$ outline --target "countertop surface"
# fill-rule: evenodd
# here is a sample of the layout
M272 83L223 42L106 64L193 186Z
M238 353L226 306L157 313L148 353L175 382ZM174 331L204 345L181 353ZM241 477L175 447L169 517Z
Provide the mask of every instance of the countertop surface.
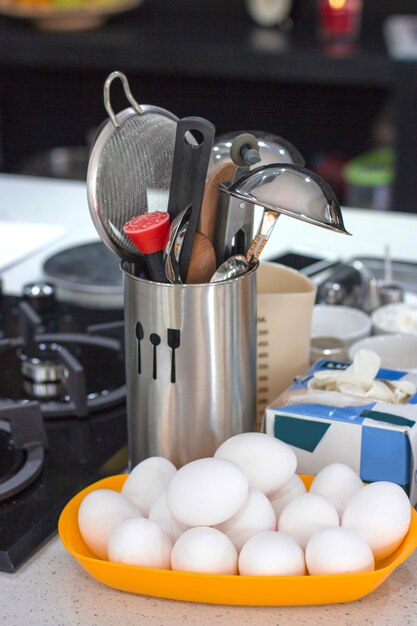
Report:
M42 264L52 254L70 246L99 239L89 214L85 184L80 182L0 174L0 222L15 226L21 224L25 226L25 233L29 224L43 225L50 233L51 227L59 227L61 231L40 249L33 250L28 259L19 239L15 239L21 251L20 262L8 267L1 275L4 292L18 294L25 283L42 278ZM388 245L392 259L417 261L416 233L417 229L417 216L409 213L374 212L361 209L343 208L343 215L346 228L353 236L348 236L322 229L282 215L263 252L261 260L271 259L288 251L294 251L330 259L348 259L358 255L383 256Z
M318 624L373 624L392 626L417 623L417 552L370 595L353 603L310 607L239 607L186 603L129 594L110 589L90 577L65 550L56 535L13 574L0 573L0 613L4 623L13 626L51 625L56 626L123 626L142 624L152 626L195 624L202 626L216 624L258 624L267 625ZM0 175L0 221L18 225L32 223L58 226L63 230L43 248L33 253L29 260L23 253L19 262L1 274L4 293L19 292L23 284L42 277L42 261L59 249L78 243L98 239L88 213L84 184ZM393 258L417 260L416 232L417 215L379 214L347 208L344 212L345 223L353 237L342 236L283 217L264 253L265 260L289 250L318 254L330 257L349 258L357 254L382 255L388 243Z
M236 625L245 626L290 626L307 624L311 626L327 625L336 626L376 625L381 626L404 626L408 624L417 624L417 553L413 554L405 564L399 567L384 584L368 596L353 603L307 607L248 607L211 605L167 600L129 594L108 588L89 576L65 551L58 537L51 540L14 574L0 573L0 613L4 623L10 626L130 626L196 626Z

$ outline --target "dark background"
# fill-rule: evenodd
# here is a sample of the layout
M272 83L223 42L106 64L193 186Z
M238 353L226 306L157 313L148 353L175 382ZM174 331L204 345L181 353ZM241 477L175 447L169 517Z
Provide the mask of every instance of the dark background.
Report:
M179 116L198 115L208 118L215 124L218 134L233 130L264 130L281 135L296 145L312 168L323 154L337 154L348 159L372 147L381 120L388 126L397 157L393 210L417 212L417 62L395 62L388 55L381 27L388 14L417 14L416 0L365 0L361 36L356 48L345 57L331 56L317 40L314 0L294 1L289 31L258 26L248 15L243 0L146 0L138 8L110 19L100 29L73 33L41 32L30 21L0 17L0 129L1 171L10 173L26 171L36 155L57 146L86 146L94 130L106 116L102 99L103 82L109 73L117 68L127 74L133 93L139 102L163 106ZM128 106L118 85L111 92L115 110Z

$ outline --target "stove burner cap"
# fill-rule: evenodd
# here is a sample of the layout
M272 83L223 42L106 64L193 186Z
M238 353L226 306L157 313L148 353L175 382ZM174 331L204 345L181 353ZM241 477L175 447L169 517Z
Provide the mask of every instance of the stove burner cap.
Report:
M39 400L50 399L56 399L64 396L67 392L68 370L59 357L59 346L52 344L48 345L42 343L37 345L36 356L29 356L25 354L20 354L22 376L24 389L30 398Z

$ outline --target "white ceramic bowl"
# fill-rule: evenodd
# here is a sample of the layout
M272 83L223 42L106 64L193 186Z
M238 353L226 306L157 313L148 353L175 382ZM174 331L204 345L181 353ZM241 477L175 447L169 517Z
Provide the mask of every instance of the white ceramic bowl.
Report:
M400 333L408 336L413 335L417 337L417 305L402 303L396 303L383 306L374 311L371 316L374 334L395 334Z
M311 332L311 338L324 337L331 337L339 339L349 345L358 340L369 335L371 331L372 325L370 317L362 311L351 307L336 305L316 305L313 307Z
M385 334L368 337L356 342L350 346L348 353L349 359L353 359L358 350L363 349L370 349L381 357L381 366L388 369L413 370L417 370L417 335L415 337L403 334Z

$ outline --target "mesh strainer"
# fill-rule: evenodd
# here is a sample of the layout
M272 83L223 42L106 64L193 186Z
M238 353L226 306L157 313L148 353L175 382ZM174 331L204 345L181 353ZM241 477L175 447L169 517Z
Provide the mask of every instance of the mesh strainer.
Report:
M113 72L106 80L104 86L104 104L110 118L105 124L94 143L90 157L87 175L87 192L89 208L95 227L102 240L111 251L126 261L137 261L141 255L123 231L123 226L134 217L141 215L148 211L167 210L175 141L177 116L166 110L152 105L139 105L132 96L126 76L120 72ZM110 102L110 85L115 78L120 78L127 99L132 106L115 115Z

